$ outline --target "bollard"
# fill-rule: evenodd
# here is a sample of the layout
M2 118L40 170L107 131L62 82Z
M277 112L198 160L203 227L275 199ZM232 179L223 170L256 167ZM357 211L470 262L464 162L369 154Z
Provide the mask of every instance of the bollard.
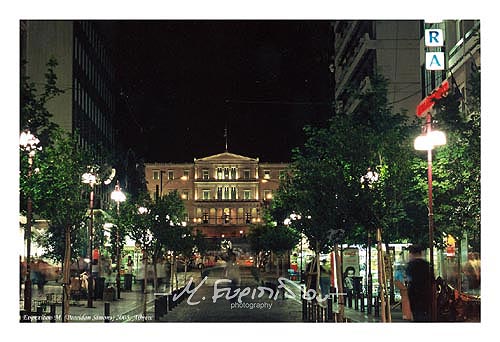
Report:
M333 298L330 296L327 301L327 320L329 321L333 321Z
M172 293L172 306L174 309L177 305L177 301L178 303L179 298L176 298L176 300L174 300L174 296L177 296L178 291L176 290L175 289Z
M38 306L37 309L37 320L36 318L37 323L41 323L43 322L42 317L43 313L43 309L42 306Z
M168 299L167 295L164 295L159 298L161 298L162 308L162 316L167 314L168 310Z
M155 298L154 301L154 320L158 322L161 316L161 307L160 298Z
M109 302L105 302L104 305L104 321L105 323L109 323L110 321L110 304Z
M360 299L361 309L360 307L361 312L365 312L365 300L363 292L360 295Z
M51 304L50 307L50 318L51 316L50 321L51 323L55 323L56 321L56 306L55 304Z
M303 298L302 299L302 321L307 321L308 313L308 309L307 300Z
M172 311L173 308L172 295L170 294L168 295L167 296L168 310L171 311Z
M374 299L374 316L378 318L379 317L380 317L379 305L378 296L375 296Z
M348 308L352 308L352 292L350 291L348 291L347 298L347 303Z
M186 291L184 291L186 288L186 286L184 286L179 290L181 291L181 295L180 302L184 301L184 300L186 296Z
M358 302L359 298L358 293L355 293L354 296L354 303L356 312L358 309L359 311L359 304Z

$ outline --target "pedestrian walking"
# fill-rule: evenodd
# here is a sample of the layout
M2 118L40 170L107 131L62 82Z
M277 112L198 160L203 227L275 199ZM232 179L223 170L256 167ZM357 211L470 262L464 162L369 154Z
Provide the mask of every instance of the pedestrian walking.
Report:
M330 273L326 268L326 260L322 260L322 264L320 267L320 286L322 297L322 298L326 298L329 294L330 292L331 282L330 277Z
M409 254L410 259L407 265L406 271L408 283L408 295L413 318L413 321L418 322L427 322L431 321L432 294L431 283L434 279L434 275L430 273L430 264L423 257L423 248L417 245L413 245L409 247L410 256Z
M353 267L349 266L350 267L347 267L344 273L344 290L346 293L349 307L352 307L352 300L354 292L354 290L353 277L355 273L355 269Z

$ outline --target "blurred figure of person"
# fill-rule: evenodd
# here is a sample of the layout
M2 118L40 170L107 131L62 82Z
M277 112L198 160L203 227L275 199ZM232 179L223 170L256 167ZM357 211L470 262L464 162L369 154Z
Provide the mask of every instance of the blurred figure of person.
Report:
M313 258L313 260L307 263L306 265L305 278L307 279L306 284L307 284L307 288L310 289L315 290L317 293L317 269Z
M80 289L86 294L88 290L88 281L89 277L87 271L82 272L79 277L80 285Z
M409 320L409 321L413 320L411 308L409 299L408 294L408 289L406 285L399 279L395 279L395 286L399 289L401 297L401 301L402 315L403 320Z
M133 269L134 263L131 255L128 255L127 264L127 274L131 274L133 273Z
M137 271L136 278L140 283L141 287L141 293L144 293L145 287L145 273L144 275L145 269L145 260L143 259L141 263L140 262L139 267Z
M127 291L131 291L132 289L133 266L134 264L131 255L128 255L126 268L126 272L124 276L124 290Z
M413 321L418 322L430 322L432 318L431 317L432 293L431 286L434 276L430 274L430 263L423 259L423 248L418 245L413 245L409 247L409 261L406 268L406 272L408 283L408 294Z
M20 296L22 293L22 291L25 279L25 275L24 277L26 271L25 268L27 267L25 267L21 256L19 256L20 270L20 277L19 290Z
M355 270L353 267L349 266L350 267L347 267L344 273L344 291L347 295L348 305L350 307L352 307L352 300L354 292L354 288L353 277L355 274Z
M480 288L481 272L481 268L480 264L479 253L469 253L468 258L468 262L464 265L463 270L464 278L463 276L462 287L467 293L475 293Z
M236 256L235 254L231 252L229 256L229 258L226 264L225 269L224 276L231 281L230 284L231 292L231 296L235 293L236 289L240 284L240 276L241 278L239 267L237 264L236 260ZM234 300L236 300L235 297Z
M330 291L331 282L330 279L330 272L327 270L326 265L326 260L322 260L320 268L320 284L321 294L323 298L325 298L329 295Z

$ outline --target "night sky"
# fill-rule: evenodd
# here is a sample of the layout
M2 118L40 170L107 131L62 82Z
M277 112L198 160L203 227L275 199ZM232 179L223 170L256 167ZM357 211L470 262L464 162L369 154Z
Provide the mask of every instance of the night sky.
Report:
M224 130L227 124L229 152L258 158L262 161L290 161L291 149L305 141L302 128L305 124L322 125L331 116L331 75L328 68L331 46L330 23L326 21L232 21L179 21L166 20L162 21L117 21L113 50L116 63L118 80L121 87L118 109L118 131L125 148L131 148L147 162L191 162L195 159L222 152L225 148Z

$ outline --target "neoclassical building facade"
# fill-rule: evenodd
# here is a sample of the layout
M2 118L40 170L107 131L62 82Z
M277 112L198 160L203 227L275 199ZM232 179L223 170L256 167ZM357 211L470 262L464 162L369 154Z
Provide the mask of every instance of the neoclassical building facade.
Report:
M236 238L246 236L250 225L261 221L263 207L269 204L273 197L273 192L278 189L280 180L289 164L284 163L274 163L260 162L258 158L252 158L227 152L197 159L192 163L145 163L145 174L149 193L154 198L176 190L185 204L187 215L186 220L197 229L201 230L209 238Z

